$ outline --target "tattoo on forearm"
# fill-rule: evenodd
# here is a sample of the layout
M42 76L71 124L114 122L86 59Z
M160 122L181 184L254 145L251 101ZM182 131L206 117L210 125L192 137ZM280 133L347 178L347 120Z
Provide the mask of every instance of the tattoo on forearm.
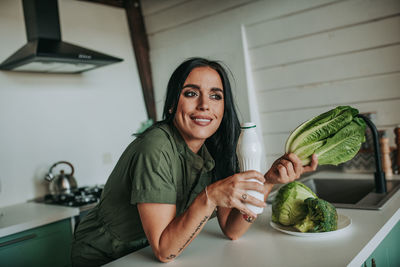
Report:
M200 229L204 223L208 220L209 216L205 216L202 221L201 220L199 224L193 233L191 234L189 238L181 248L179 249L178 253L182 251L186 246L193 238L195 235Z

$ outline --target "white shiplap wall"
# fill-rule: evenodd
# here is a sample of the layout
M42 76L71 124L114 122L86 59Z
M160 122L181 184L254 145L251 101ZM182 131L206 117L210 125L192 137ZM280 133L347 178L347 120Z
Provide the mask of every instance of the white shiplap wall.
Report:
M248 50L263 130L263 135L269 161L281 155L287 135L300 123L314 116L338 105L351 105L363 112L376 112L375 122L380 129L387 129L393 145L393 128L400 123L400 0L350 0L335 2L286 14L275 18L262 20L245 25L248 45Z
M222 1L200 0L144 0L142 5L151 51L151 59L157 109L160 117L164 99L166 84L173 69L186 57L201 56L224 61L232 71L235 77L234 90L242 120L254 120L254 112L258 113L263 131L264 142L269 166L273 159L282 154L284 142L291 130L303 121L339 104L350 104L358 108L363 112L377 111L376 121L379 127L390 129L400 122L399 114L400 94L399 82L400 76L400 0L226 0ZM248 91L253 83L259 109L255 111ZM249 69L245 69L248 62Z
M142 7L145 20L146 29L149 39L154 86L157 111L160 119L163 106L167 82L173 70L186 58L199 56L222 61L231 69L234 74L233 85L239 107L240 111L240 117L245 120L249 118L246 84L244 77L244 59L242 51L242 44L238 11L257 2L256 0L228 0L222 1L200 0L173 0L168 2L159 0L142 1Z
M265 19L297 11L300 7L305 8L330 2L334 0L297 0L294 5L292 0L272 0L268 1L252 0L233 0L215 1L193 0L173 0L169 1L155 0L142 1L142 8L145 19L146 29L148 33L150 48L150 53L157 111L160 118L164 100L166 85L171 74L178 64L188 57L200 56L223 61L230 69L234 75L233 88L239 110L240 121L246 121L253 119L251 115L248 95L243 41L241 28L243 24L250 24Z

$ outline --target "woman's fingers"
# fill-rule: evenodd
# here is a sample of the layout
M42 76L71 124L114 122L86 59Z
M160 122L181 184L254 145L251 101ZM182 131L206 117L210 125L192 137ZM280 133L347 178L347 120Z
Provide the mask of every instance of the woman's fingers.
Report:
M302 163L298 156L293 153L289 153L291 154L286 154L281 157L274 162L270 170L266 173L266 177L270 183L287 183L299 178L303 173L314 171L316 170L318 164L318 160L315 154L312 155L312 160L309 166L302 166Z
M239 202L241 203L237 205L239 206L234 207L237 209L243 214L248 214L246 215L250 216L255 219L257 216L257 214L256 214L249 209L243 202Z
M256 199L247 193L247 190L257 191L264 195L268 192L265 186L264 187L265 180L264 176L258 171L251 170L246 172L238 173L225 179L216 182L208 186L208 196L217 206L229 208L235 208L245 213L250 216L255 218L257 216L253 212L246 207L246 203L261 207L264 207L265 203L261 200Z
M245 204L245 202L246 200L251 198L251 196L250 196L244 192L241 194L236 194L236 196L231 200L230 204L232 204L227 208L234 208L240 211L242 214L246 214L252 217L256 218L258 216L248 208Z
M296 177L297 178L302 174L304 170L303 169L302 163L298 156L297 155L293 153L288 153L290 154L286 154L285 157L287 159L292 163Z
M243 193L240 197L240 203L236 208L241 211L241 213L247 214L248 215L254 219L257 217L257 214L256 214L249 209L246 205L246 204L250 204L258 207L262 207L262 208L266 207L266 203L250 195L245 192L243 192Z
M310 165L306 166L304 166L304 170L303 173L314 171L317 169L318 163L318 159L316 154L313 154L312 156Z
M290 160L282 159L280 162L280 164L284 166L286 171L287 177L295 177L296 175L293 164Z
M281 183L286 181L285 180L288 178L288 173L285 166L283 164L279 163L276 168L277 168L278 173L278 177L277 177L280 181Z
M257 182L247 181L243 181L241 187L244 190L253 190L261 193L264 194L266 193L266 188L265 190L264 184L261 184Z
M245 192L241 195L241 202L254 205L255 206L261 207L265 207L266 205L266 203L265 202L254 197L250 195Z
M259 172L254 170L249 170L251 171L246 171L239 174L241 178L245 180L252 179L256 179L262 183L264 184L265 183L265 179L263 175Z

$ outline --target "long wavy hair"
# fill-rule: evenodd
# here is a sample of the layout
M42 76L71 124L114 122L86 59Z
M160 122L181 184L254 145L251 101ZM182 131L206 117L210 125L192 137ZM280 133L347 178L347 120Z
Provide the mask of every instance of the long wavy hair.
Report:
M240 132L240 125L235 107L230 83L226 69L219 62L197 57L188 59L179 65L173 73L168 83L166 97L163 112L163 121L172 125L176 113L176 109L184 83L192 70L198 67L209 67L215 70L220 76L223 85L224 101L224 114L220 125L216 132L210 137L205 142L206 147L215 161L214 176L213 180L219 180L234 174L239 171L236 153L236 147Z

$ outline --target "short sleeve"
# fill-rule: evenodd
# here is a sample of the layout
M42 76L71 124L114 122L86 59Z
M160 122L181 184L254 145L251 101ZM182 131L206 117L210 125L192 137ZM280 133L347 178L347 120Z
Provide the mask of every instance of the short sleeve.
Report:
M159 147L151 146L135 153L131 167L130 172L132 179L131 204L144 203L157 203L176 204L177 195L176 188L172 174L171 165L171 158L165 146Z

